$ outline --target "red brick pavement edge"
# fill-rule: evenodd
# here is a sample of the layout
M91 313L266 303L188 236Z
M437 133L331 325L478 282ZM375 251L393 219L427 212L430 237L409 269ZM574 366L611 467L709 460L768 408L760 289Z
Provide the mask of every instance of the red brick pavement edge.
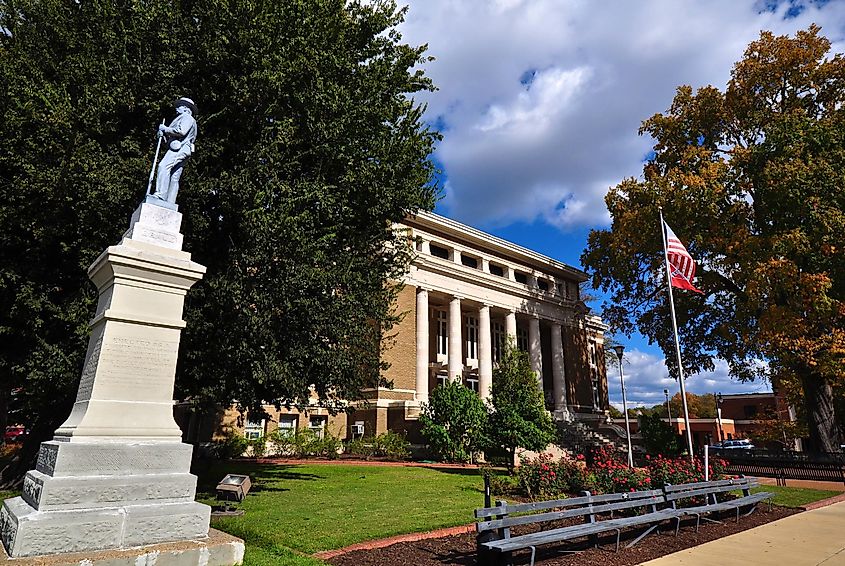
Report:
M836 503L845 502L845 493L826 499L810 503L801 507L802 508L807 511L816 509L828 506Z
M475 524L441 529L426 532L401 535L354 544L340 549L324 551L313 554L314 557L320 559L330 559L351 552L359 550L368 550L381 548L402 542L411 542L428 539L439 538L467 533L475 530Z

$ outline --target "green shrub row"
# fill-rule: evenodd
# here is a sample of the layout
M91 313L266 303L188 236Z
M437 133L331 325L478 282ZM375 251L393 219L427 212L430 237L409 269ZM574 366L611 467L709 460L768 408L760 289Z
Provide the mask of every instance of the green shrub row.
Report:
M383 457L398 460L404 460L409 458L411 454L411 445L404 436L391 431L387 431L374 437L367 437L351 440L347 442L344 450L346 454L352 455L367 459L373 457Z

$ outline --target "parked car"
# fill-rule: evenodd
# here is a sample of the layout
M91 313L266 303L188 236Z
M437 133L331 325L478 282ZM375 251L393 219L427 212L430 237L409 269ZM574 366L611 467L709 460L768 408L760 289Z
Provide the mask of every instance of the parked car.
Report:
M743 449L750 450L756 448L749 439L737 439L735 440L726 440L713 446L713 448L720 449Z
M25 427L21 426L7 426L5 430L4 437L4 442L9 443L19 442L23 440L27 433Z

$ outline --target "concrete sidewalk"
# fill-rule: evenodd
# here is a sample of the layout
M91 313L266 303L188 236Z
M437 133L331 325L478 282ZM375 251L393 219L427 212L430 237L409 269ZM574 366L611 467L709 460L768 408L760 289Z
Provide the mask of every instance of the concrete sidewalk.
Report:
M845 501L817 509L800 513L764 525L643 563L648 566L686 565L691 566L799 566L808 565L845 566Z

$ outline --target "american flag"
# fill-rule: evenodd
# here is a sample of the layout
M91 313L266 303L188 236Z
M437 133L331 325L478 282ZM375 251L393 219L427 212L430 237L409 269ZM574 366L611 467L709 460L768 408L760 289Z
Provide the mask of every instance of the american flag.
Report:
M670 267L670 278L672 286L704 294L693 285L692 281L695 275L696 265L693 259L688 252L683 244L666 223L664 223L666 233L667 251L668 260Z

